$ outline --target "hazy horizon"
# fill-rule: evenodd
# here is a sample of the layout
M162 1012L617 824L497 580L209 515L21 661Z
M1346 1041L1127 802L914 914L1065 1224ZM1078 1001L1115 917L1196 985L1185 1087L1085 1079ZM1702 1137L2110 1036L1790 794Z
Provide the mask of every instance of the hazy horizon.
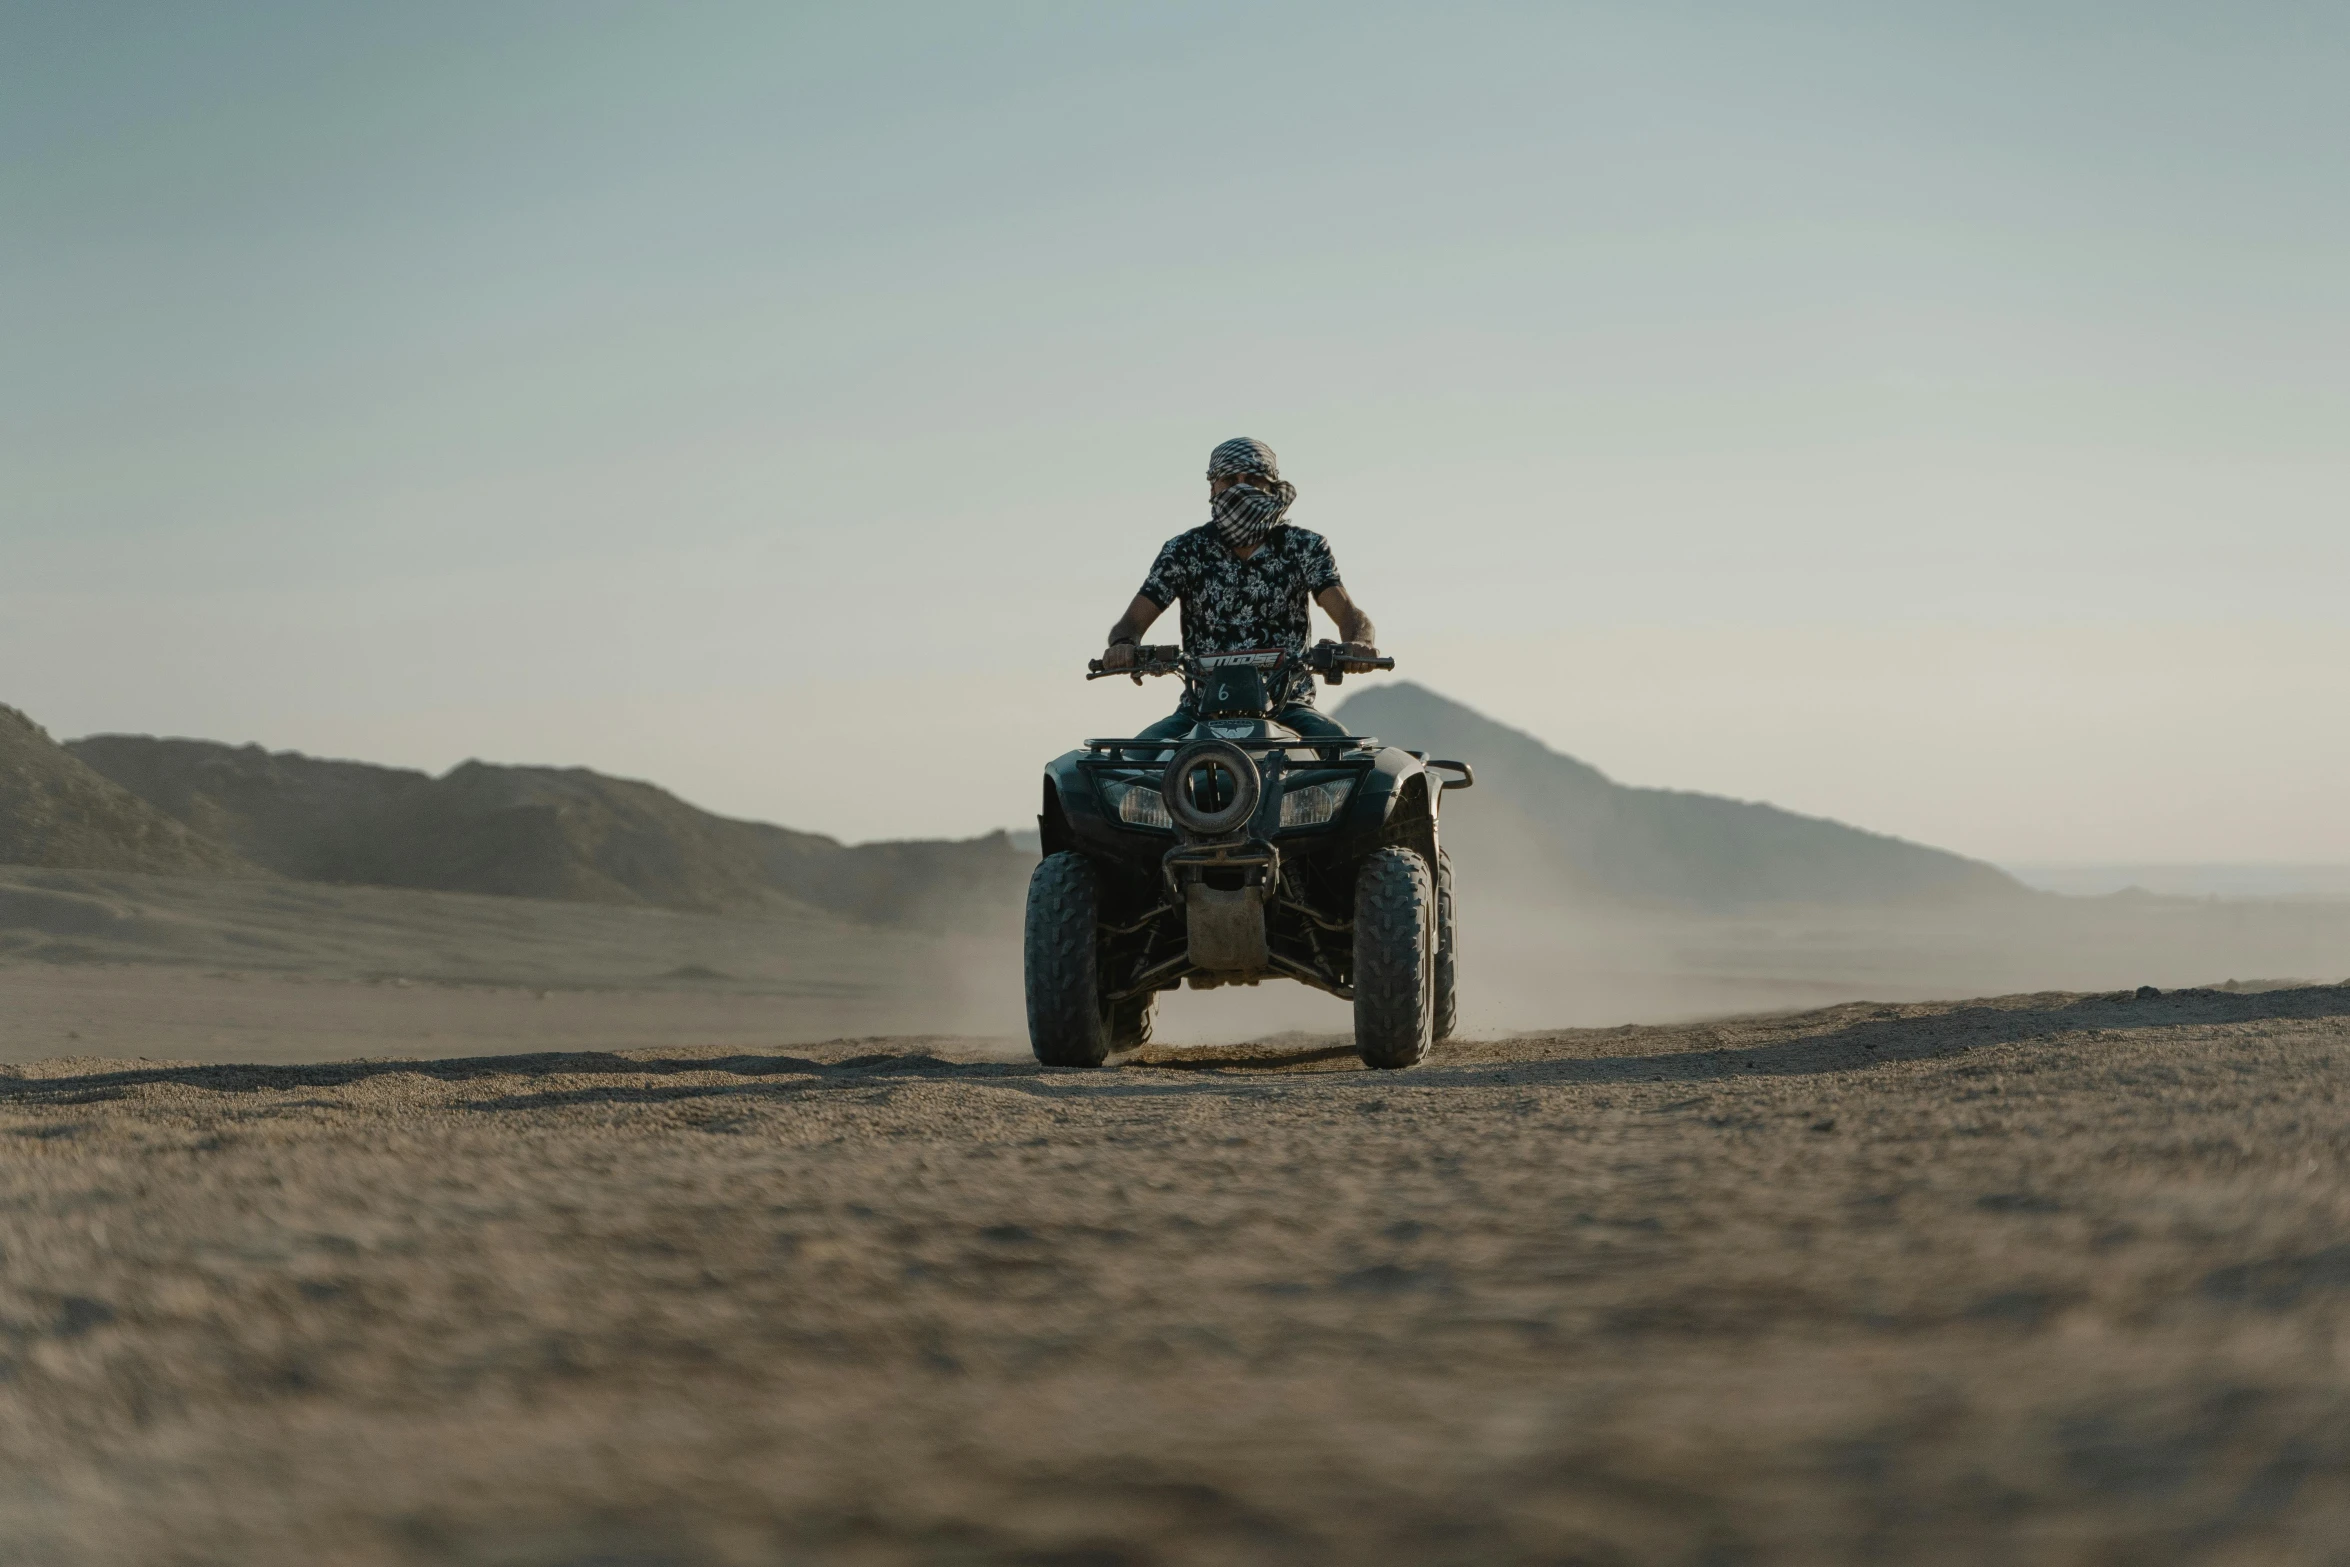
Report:
M2143 892L2165 897L2350 901L2350 862L2258 861L2186 861L2124 862L2067 860L1998 862L1996 867L2034 890L2096 899L2121 892ZM1032 821L1014 821L981 831L980 836L1000 830L1033 846L1037 830ZM313 756L311 760L368 765L397 765L357 756ZM491 764L564 768L580 764L543 759ZM210 736L164 735L155 738L235 744L260 744L256 742L219 742ZM667 788L659 777L643 777L637 781ZM57 736L68 743L103 736ZM686 797L685 803L700 808L705 803ZM882 838L903 838L905 834L883 834ZM263 746L281 753L289 748ZM483 759L467 758L459 766Z
M2350 537L2350 219L2338 197L2350 15L2317 7L1710 8L873 6L828 16L741 5L310 8L267 2L181 13L105 4L12 13L0 52L0 342L14 371L0 391L0 697L59 734L162 732L442 770L470 756L647 777L710 809L853 838L966 835L1026 821L1046 756L1164 712L1173 692L1078 678L1162 539L1199 521L1205 451L1236 432L1269 439L1405 675L1631 783L1754 798L2011 866L2345 864ZM929 740L923 765L872 766L863 734Z

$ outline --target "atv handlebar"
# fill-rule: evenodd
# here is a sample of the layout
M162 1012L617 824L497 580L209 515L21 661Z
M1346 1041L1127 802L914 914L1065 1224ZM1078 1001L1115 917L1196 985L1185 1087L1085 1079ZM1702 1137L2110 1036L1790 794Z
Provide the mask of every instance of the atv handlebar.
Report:
M1300 661L1307 669L1321 675L1327 685L1341 684L1346 673L1392 670L1396 661L1391 657L1372 656L1367 658L1347 657L1344 644L1323 640L1307 650Z
M1130 675L1138 686L1144 677L1173 674L1194 675L1201 667L1177 645L1141 645L1134 647L1135 661L1127 670L1105 669L1103 659L1089 660L1087 680ZM1322 677L1327 684L1340 684L1348 671L1392 670L1395 666L1394 658L1374 656L1369 658L1345 657L1343 644L1325 640L1299 654L1287 654L1283 657Z
M1134 648L1134 662L1129 668L1121 670L1107 669L1101 659L1088 660L1088 680L1113 677L1123 674L1131 675L1138 686L1144 676L1182 673L1184 668L1183 649L1178 645L1139 645Z

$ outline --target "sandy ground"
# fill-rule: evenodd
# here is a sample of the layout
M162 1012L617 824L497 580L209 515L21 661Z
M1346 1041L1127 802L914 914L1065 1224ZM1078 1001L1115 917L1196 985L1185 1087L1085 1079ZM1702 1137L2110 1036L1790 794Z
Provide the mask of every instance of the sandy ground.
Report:
M495 1053L686 1046L758 1049L826 1040L871 1030L918 1028L954 1015L953 1007L898 1004L854 985L780 993L719 982L676 981L661 988L540 988L384 978L367 979L187 969L148 964L0 964L0 1063L24 1063L64 1056L278 1064L387 1056L442 1057ZM1026 1041L1006 1031L987 1042L996 1055L1027 1055Z
M78 1055L229 1061L308 1061L390 1054L448 1056L548 1049L709 1045L748 1049L870 1035L1024 1037L1017 923L1007 914L950 932L867 926L818 913L743 920L649 909L407 890L0 867L0 1062ZM1463 889L1463 1031L1669 1022L1871 999L1898 1002L2055 989L2170 988L2243 980L2337 981L2350 973L2350 901L2047 897L1940 909L1777 908L1738 915L1510 908ZM1167 997L1157 1023L1161 1040L1200 1043L1352 1028L1346 1004L1285 981Z
M0 867L0 1062L72 1055L290 1062L373 1055L447 1055L671 1044L761 1046L863 1034L1020 1033L1018 935L1004 930L940 933L861 925L817 912L757 919L441 892Z
M250 1068L57 1059L0 1074L0 1561L31 1564L477 1564L481 1567L771 1563L2350 1562L2350 988L1846 1007L1771 1021L1541 1035L1457 1046L1409 1074L1367 1074L1326 1040L1145 1054L1098 1073L1045 1072L940 1039Z

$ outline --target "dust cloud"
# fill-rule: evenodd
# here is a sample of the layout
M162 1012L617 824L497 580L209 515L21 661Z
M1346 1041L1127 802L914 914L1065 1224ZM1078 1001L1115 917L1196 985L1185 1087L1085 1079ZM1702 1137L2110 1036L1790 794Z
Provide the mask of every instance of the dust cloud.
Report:
M103 1055L266 1061L579 1048L784 1045L855 1036L951 1036L982 1041L1003 1057L1026 1054L1018 919L1002 912L951 933L867 926L817 916L762 919L397 889L0 868L0 974L13 1004L0 1019L0 1060ZM1477 1038L1545 1028L1658 1024L1865 1000L1895 1002L2005 993L2337 979L2350 974L2350 902L2026 895L1986 908L1777 908L1734 915L1562 908L1492 894L1465 872L1460 887L1461 1034ZM1348 1003L1284 980L1162 995L1153 1031L1161 1043L1192 1045L1352 1032Z
M1538 906L1477 906L1464 889L1461 914L1463 1031L1489 1033L1546 1028L1664 1023L1864 1001L1906 1002L2037 991L2158 988L2288 979L2331 982L2350 974L2350 903L2035 896L1996 906L1778 908L1723 915L1650 911L1578 912Z
M1460 891L1461 1034L1477 1038L1550 1028L1674 1023L1862 1001L1909 1002L2025 992L2339 980L2350 973L2350 901L2185 899L2126 895L2093 899L2038 895L1991 907L1906 908L1800 907L1717 914L1647 910L1574 910L1536 903L1484 899L1465 881ZM1155 1036L1166 1043L1221 1044L1280 1033L1343 1034L1352 1029L1348 1004L1284 981L1163 996Z

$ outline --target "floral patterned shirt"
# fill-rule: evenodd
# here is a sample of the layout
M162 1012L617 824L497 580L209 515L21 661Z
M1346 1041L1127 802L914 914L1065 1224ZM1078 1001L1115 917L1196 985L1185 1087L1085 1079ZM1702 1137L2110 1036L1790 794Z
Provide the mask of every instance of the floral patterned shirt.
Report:
M1210 524L1171 538L1160 552L1139 591L1163 610L1181 598L1181 637L1186 650L1194 655L1267 648L1303 651L1311 635L1310 603L1313 596L1341 582L1330 547L1321 535L1289 524L1274 528L1250 559L1238 559ZM1293 672L1283 703L1309 705L1315 700L1312 674L1302 669Z

